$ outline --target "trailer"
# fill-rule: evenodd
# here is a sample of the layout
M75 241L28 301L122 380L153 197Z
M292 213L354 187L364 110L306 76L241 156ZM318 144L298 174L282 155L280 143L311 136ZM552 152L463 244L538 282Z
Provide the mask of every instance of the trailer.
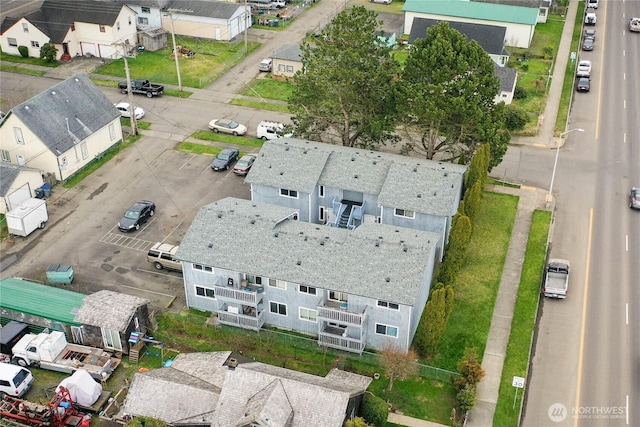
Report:
M41 368L64 373L72 373L80 369L85 370L95 379L99 381L106 381L122 361L101 349L67 342L64 333L56 330L49 333L45 332L38 334L26 334L12 347L12 361L24 367L31 366L37 366Z
M48 404L40 404L17 398L6 396L4 400L0 401L0 418L11 420L23 425L41 427L78 427L89 424L90 416L78 412L70 396L69 391L65 389L61 389L51 400Z
M34 198L30 198L21 203L21 204L6 214L7 225L9 234L26 237L37 229L43 229L48 219L48 214L45 200Z

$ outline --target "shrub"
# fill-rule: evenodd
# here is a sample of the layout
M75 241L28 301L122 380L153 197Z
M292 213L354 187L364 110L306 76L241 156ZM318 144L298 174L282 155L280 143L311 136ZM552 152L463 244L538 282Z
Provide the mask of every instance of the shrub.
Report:
M467 412L475 407L476 399L476 389L470 385L466 385L464 388L459 391L456 395L456 399L459 407L463 413Z
M50 43L46 43L41 47L40 54L40 59L44 59L48 62L52 62L56 61L58 49L56 48L54 44Z
M506 116L505 120L506 126L509 131L514 131L524 129L528 121L528 114L526 110L517 106L513 105L507 105L505 109L505 114Z
M384 427L386 424L388 416L388 407L386 402L382 399L367 393L364 396L362 407L362 415L366 422L376 427Z
M18 50L21 56L25 58L27 58L29 57L28 48L27 46L21 45L19 47L18 45Z
M520 86L516 86L515 90L514 91L514 99L523 99L527 98L528 94L526 89Z

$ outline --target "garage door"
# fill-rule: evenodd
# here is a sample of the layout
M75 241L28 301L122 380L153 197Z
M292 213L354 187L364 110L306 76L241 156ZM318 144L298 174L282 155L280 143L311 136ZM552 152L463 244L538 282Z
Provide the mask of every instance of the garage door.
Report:
M82 42L81 43L81 50L83 55L90 55L97 56L97 54L96 45L92 43Z
M9 210L12 210L23 202L31 197L30 191L28 183L25 183L22 187L11 193L6 198Z
M103 58L116 59L117 59L115 46L99 44L98 46L99 52L99 56Z

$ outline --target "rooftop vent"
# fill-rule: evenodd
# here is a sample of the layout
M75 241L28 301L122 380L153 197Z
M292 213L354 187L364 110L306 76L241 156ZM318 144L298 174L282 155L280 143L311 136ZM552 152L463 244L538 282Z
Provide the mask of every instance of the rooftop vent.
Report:
M277 238L279 235L278 231L277 233L276 231L274 234L274 238L275 236Z
M51 92L52 95L56 95L57 94L55 90Z
M374 160L373 163L375 165L378 163Z
M324 245L325 243L325 241L324 240L320 240L320 245Z
M352 156L351 161L355 161L355 157L353 157Z
M376 241L375 244L376 247L379 247L380 245L380 241Z
M403 252L407 252L408 250L407 246L403 246Z
M283 174L282 170L279 174L280 175L282 176Z
M249 222L252 224L255 224L255 219L253 219Z
M421 198L422 197L420 192L419 194L418 192L417 197L417 198Z
M357 174L353 176L355 177L353 178L358 179L359 176Z
M300 266L301 265L301 261L299 259L296 263L296 265Z
M388 284L389 283L391 279L390 277L386 277L385 280Z
M229 369L235 369L238 365L238 360L234 358L230 358L228 362Z
M208 246L209 249L212 249L213 248L213 244L211 243L209 243Z
M219 219L222 218L222 214L220 213L218 213L217 216Z
M413 170L413 172L417 172L417 167L414 167Z
M287 151L289 151L290 147L287 146L285 149Z
M303 154L307 154L307 150L305 149L303 152Z
M448 172L445 172L444 175L446 178L448 176Z

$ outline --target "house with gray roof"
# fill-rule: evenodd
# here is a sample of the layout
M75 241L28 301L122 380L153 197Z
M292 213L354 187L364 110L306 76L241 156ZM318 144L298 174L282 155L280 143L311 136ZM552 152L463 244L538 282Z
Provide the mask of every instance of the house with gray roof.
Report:
M173 31L177 34L190 37L226 41L234 40L252 25L250 6L245 7L244 3L221 1L179 0L171 0L161 9L162 15L162 27L168 31ZM169 10L179 10L170 14Z
M429 294L433 274L443 234L393 225L366 222L352 230L300 221L297 208L232 198L227 198L202 207L184 236L175 257L182 261L185 294L188 307L215 313L219 323L257 331L267 326L296 331L316 337L319 345L360 353L367 347L378 350L390 345L408 352Z
M170 367L135 374L121 412L130 416L146 416L158 419L172 426L193 425L204 425L214 427L245 426L302 427L318 426L327 427L342 427L345 421L359 415L363 396L371 381L369 377L333 369L324 378L256 362L236 360L230 352L180 354L176 357Z
M10 161L10 154L1 149L2 159L3 163L0 163L0 214L4 214L12 210L26 200L36 196L35 190L43 185L44 181L41 172L37 169L24 166L19 166L14 164L4 163Z
M463 178L466 166L374 151L288 138L280 138L265 142L245 181L251 185L251 200L294 208L300 221L351 229L367 223L379 223L405 228L434 232L441 235L438 257L442 256L443 246L447 241L452 218L456 212L463 192Z
M0 149L3 161L19 166L27 166L40 171L44 175L51 173L58 181L64 181L84 167L107 150L122 141L122 130L119 112L109 100L83 72L59 83L30 99L12 108L0 122Z
M451 28L456 30L466 37L468 41L475 40L499 67L504 67L508 62L510 54L505 48L506 32L506 27L463 22L450 21L448 23ZM442 21L434 19L415 18L412 26L409 38L409 44L413 43L417 39L422 39L426 37L427 30Z
M404 34L411 34L413 25L416 18L422 18L443 21L472 23L503 27L507 28L504 41L506 46L522 48L529 48L535 29L540 11L539 7L530 7L526 4L523 6L475 1L457 0L429 1L419 0L406 0L403 7L404 17Z
M297 71L302 70L302 62L301 60L302 52L299 44L290 44L282 46L275 51L272 56L273 63L272 68L272 73L274 76L293 77Z
M46 43L53 43L58 50L58 59L68 60L77 55L88 55L105 58L116 58L123 53L118 51L117 45L127 43L133 46L137 43L136 32L135 11L122 4L92 0L45 0L39 9L25 15L5 18L0 27L0 43L3 52L14 55L19 55L18 46L27 46L30 57L39 57L41 47Z
M512 103L517 81L518 74L516 69L508 67L502 67L494 66L496 74L500 81L500 92L496 96L493 102L503 102L508 105Z

